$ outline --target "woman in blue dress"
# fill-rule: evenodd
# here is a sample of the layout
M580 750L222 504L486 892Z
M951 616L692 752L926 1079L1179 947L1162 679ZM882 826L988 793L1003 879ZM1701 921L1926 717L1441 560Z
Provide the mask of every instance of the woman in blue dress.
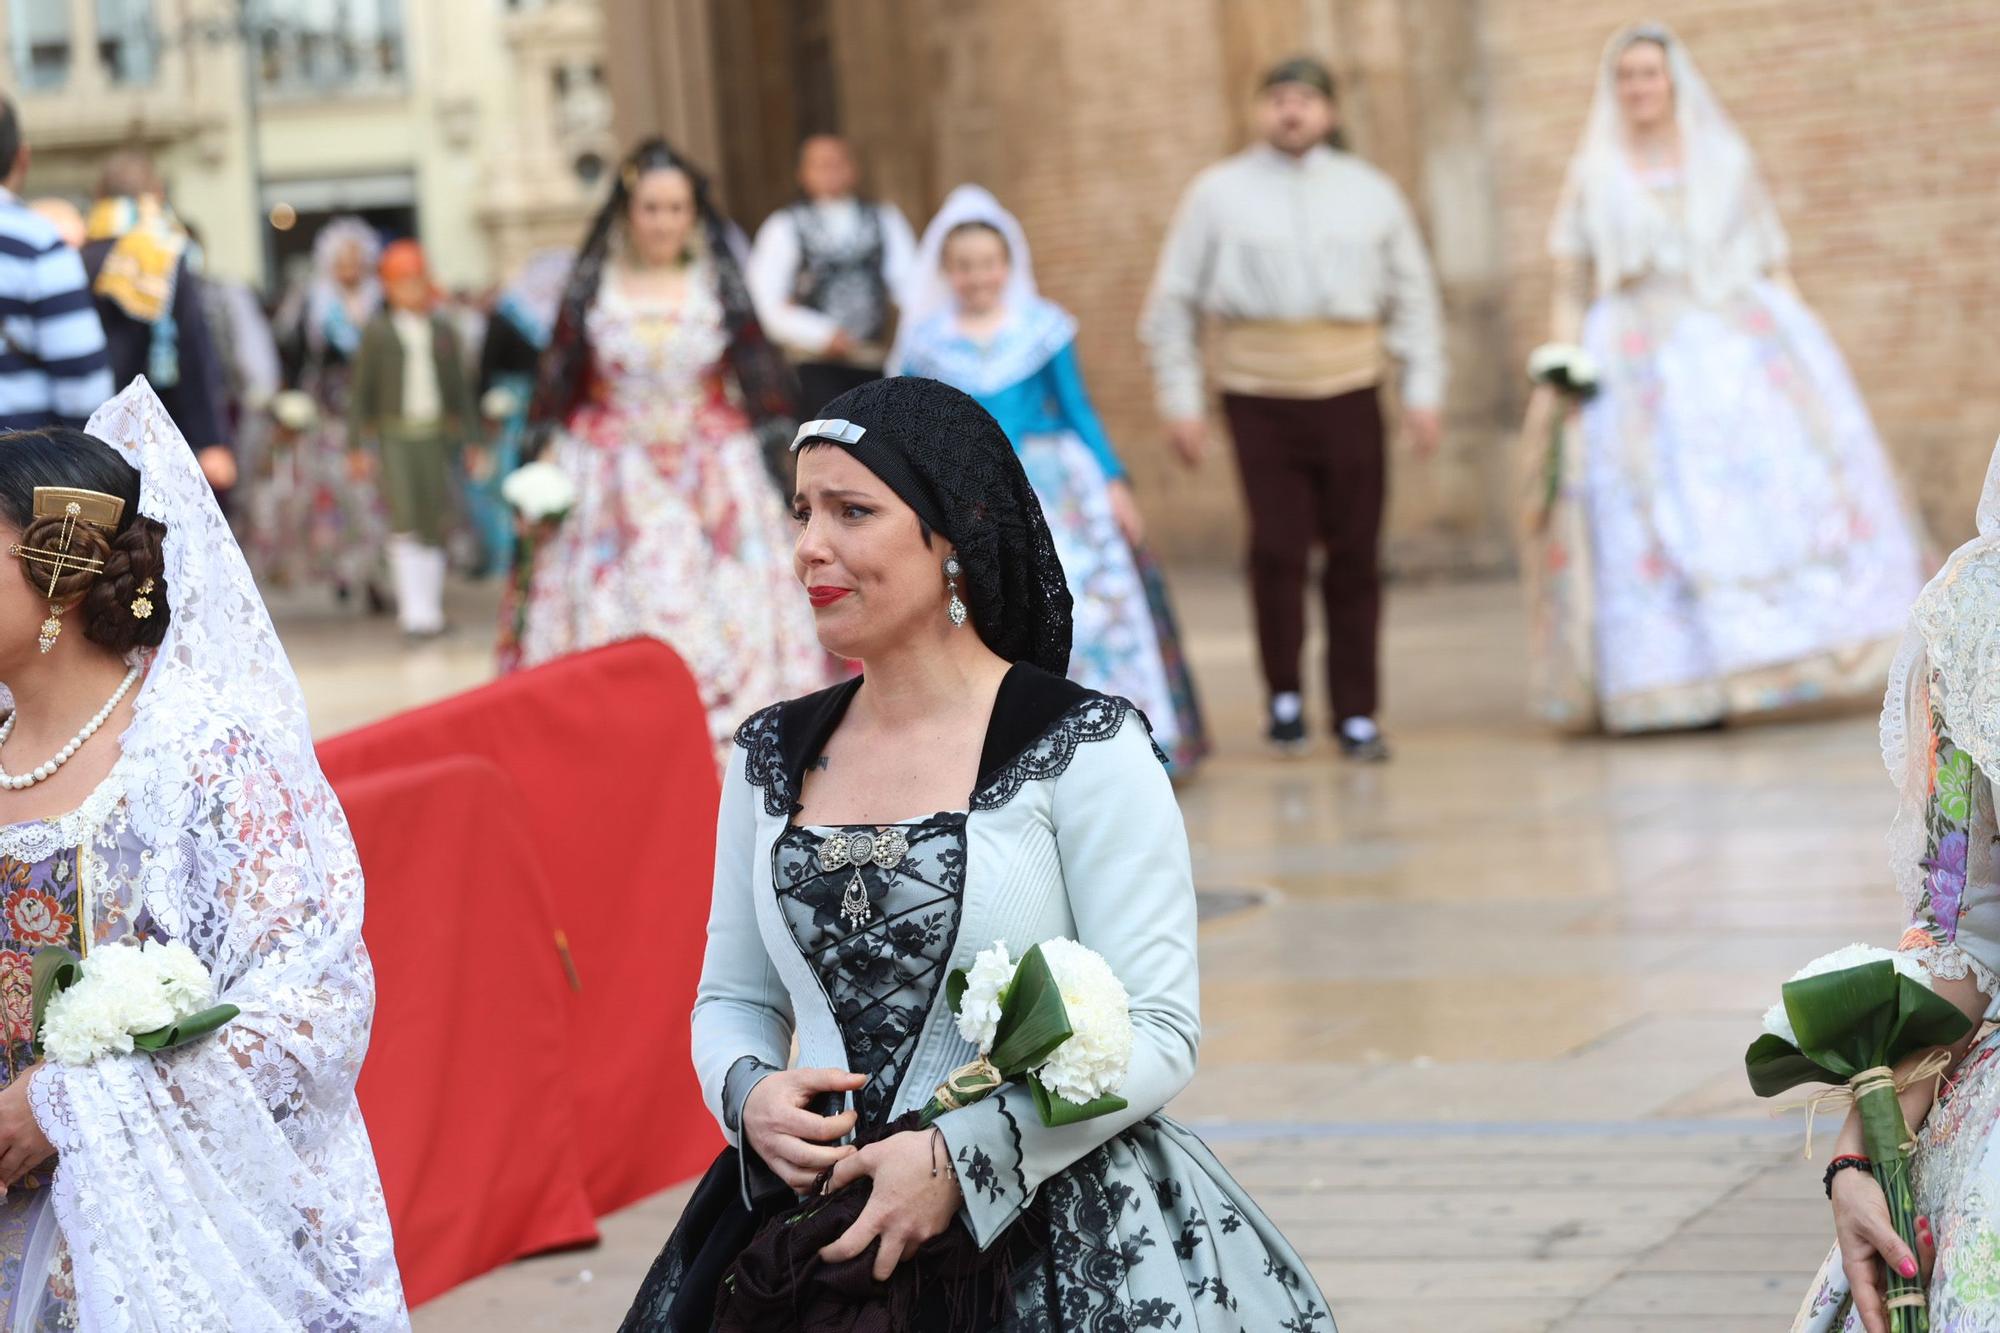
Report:
M541 356L549 343L560 300L576 258L573 249L549 248L531 253L498 298L481 343L478 384L483 414L496 431L493 465L470 489L471 512L480 540L483 572L492 576L513 566L514 515L500 494L501 483L522 461L522 445Z
M950 195L927 229L902 307L902 328L890 364L891 372L937 379L969 393L997 420L1013 444L1045 512L1075 604L1075 637L1068 675L1088 688L1129 699L1143 710L1177 774L1188 773L1207 751L1207 739L1162 577L1142 545L1143 525L1127 474L1089 398L1075 350L1076 320L1037 291L1027 240L1018 221L983 187L961 186Z

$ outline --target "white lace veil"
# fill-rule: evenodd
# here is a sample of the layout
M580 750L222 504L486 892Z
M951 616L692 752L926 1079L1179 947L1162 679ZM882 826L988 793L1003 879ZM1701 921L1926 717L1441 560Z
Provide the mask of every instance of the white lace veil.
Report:
M1630 161L1624 116L1617 97L1616 68L1619 57L1636 41L1658 42L1667 52L1681 146L1685 234L1689 250L1690 278L1698 298L1711 303L1722 301L1785 263L1789 244L1749 146L1696 67L1685 45L1662 24L1646 23L1624 29L1612 38L1600 63L1595 94L1550 233L1549 248L1556 257L1591 261L1600 295L1648 272L1662 225L1671 225Z
M1919 595L1904 639L1890 673L1879 730L1884 762L1903 795L1890 840L1900 890L1913 908L1922 901L1926 813L1930 792L1932 757L1928 743L1930 707L1940 710L1953 744L1975 762L1988 781L2000 781L2000 445L1996 445L1983 485L1977 513L1977 536L1954 552Z
M408 1327L379 1180L354 1093L373 1011L373 977L361 940L362 876L346 820L316 762L302 693L242 555L190 450L143 378L98 410L87 426L140 470L140 512L165 524L163 581L172 619L139 693L113 777L123 802L94 836L122 845L113 864L134 879L133 897L169 937L187 942L215 974L220 997L243 1011L214 1037L165 1056L111 1056L86 1066L44 1066L30 1085L35 1116L60 1153L52 1199L72 1256L82 1325L95 1330L264 1327L400 1330Z
M899 300L898 336L887 363L888 374L897 374L901 370L912 335L934 317L953 308L955 298L943 270L943 250L948 236L959 226L977 222L995 228L1005 240L1010 254L1010 273L1002 300L1010 310L1022 312L1036 304L1039 298L1028 240L1020 223L986 188L968 184L955 187L924 231L918 252Z

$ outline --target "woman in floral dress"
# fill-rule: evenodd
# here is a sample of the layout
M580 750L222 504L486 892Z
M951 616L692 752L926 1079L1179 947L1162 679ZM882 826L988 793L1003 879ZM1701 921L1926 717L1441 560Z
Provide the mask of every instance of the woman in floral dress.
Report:
M791 537L760 439L785 435L791 426L790 372L759 332L740 273L730 226L708 201L706 181L663 142L654 139L631 153L571 273L530 416L530 452L539 448L577 484L577 504L535 555L526 601L509 618L502 663L523 666L639 635L662 639L681 655L697 680L720 758L741 718L759 707L830 680L830 661L814 640L809 606L790 573Z
M331 586L341 601L363 596L371 612L385 612L389 604L382 590L388 523L378 490L370 477L355 465L348 447L348 406L353 362L363 330L382 304L376 272L381 242L372 227L356 216L331 219L314 239L311 278L278 313L276 330L284 355L288 387L308 395L318 409L315 421L279 435L246 489L251 497L250 558L259 578L287 588L312 583Z
M246 564L186 443L143 379L102 407L84 432L64 429L0 436L0 624L0 673L11 695L0 738L0 874L0 1327L9 1331L329 1329L401 1333L409 1328L382 1188L355 1092L373 1015L374 982L361 932L363 880L347 823L316 762L303 698ZM107 1052L88 1062L36 1056L28 985L34 951L59 944L89 960L141 940L185 943L213 976L219 1001L240 1011L221 1028L165 1054ZM98 562L51 575L53 555ZM44 650L37 625L51 616L60 627Z
M1646 25L1619 34L1605 55L1594 105L1550 235L1558 266L1554 338L1581 342L1602 368L1601 391L1550 447L1547 429L1529 429L1535 496L1526 566L1530 581L1535 708L1552 723L1625 732L1694 727L1810 702L1873 696L1924 570L1919 534L1840 353L1786 277L1786 239L1749 148L1699 75L1685 47L1665 29ZM1530 421L1548 423L1554 391L1538 390Z
M1866 1170L1840 1170L1829 1183L1837 1244L1799 1311L1794 1333L1884 1331L1881 1262L1921 1262L1927 1271L1931 1326L1938 1333L2000 1333L2000 1028L1981 1034L1979 1019L1993 1019L2000 994L2000 825L1995 822L1995 780L2000 774L2000 713L1993 692L2000 679L2000 449L1996 449L1979 503L1979 535L1951 558L1920 595L1890 678L1881 724L1882 752L1903 799L1891 833L1892 870L1912 918L1900 947L1920 959L1937 989L1975 1020L1954 1054L1959 1060L1943 1080L1916 1081L1903 1092L1904 1114L1917 1133L1912 1175L1924 1253L1911 1256L1892 1231L1883 1192ZM1850 1116L1835 1155L1861 1155L1860 1125Z

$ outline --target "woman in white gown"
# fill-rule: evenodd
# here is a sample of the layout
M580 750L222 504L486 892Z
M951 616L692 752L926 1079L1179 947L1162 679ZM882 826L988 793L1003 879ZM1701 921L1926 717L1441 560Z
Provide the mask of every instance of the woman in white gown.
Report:
M1581 343L1601 367L1601 391L1553 441L1547 429L1529 429L1534 495L1528 552L1535 707L1548 721L1621 733L1691 727L1827 699L1873 697L1924 569L1920 537L1840 353L1787 278L1787 241L1751 152L1673 34L1650 24L1619 33L1604 57L1594 104L1550 234L1557 265L1554 339ZM1531 424L1556 408L1551 391L1539 389Z
M362 938L362 876L346 821L316 762L302 695L239 549L192 454L148 386L139 380L91 418L87 434L68 429L0 436L0 552L0 669L13 705L0 730L0 768L20 776L0 784L0 1288L0 1330L315 1330L374 1333L408 1328L383 1193L354 1092L373 1016L374 982ZM164 1054L106 1054L87 1064L37 1061L27 979L34 952L56 944L89 958L140 939L184 942L212 972L220 1000L241 1012L221 1029ZM102 563L54 571L51 558Z
M2000 993L2000 826L1995 823L1995 784L2000 775L2000 448L1996 450L1982 493L1977 538L1955 553L1920 596L1890 678L1881 724L1882 753L1903 798L1890 838L1894 874L1912 919L1900 948L1919 957L1939 990L1974 1018L1993 1018ZM1939 1333L2000 1333L2000 1028L1980 1034L1976 1025L1955 1054L1962 1057L1941 1083L1920 1080L1902 1093L1906 1118L1917 1133L1912 1172L1921 1236L1928 1234L1930 1326ZM1883 1330L1881 1258L1915 1262L1890 1230L1883 1193L1866 1170L1840 1170L1828 1182L1838 1243L1799 1311L1794 1333ZM1860 1156L1860 1129L1850 1120L1835 1154Z

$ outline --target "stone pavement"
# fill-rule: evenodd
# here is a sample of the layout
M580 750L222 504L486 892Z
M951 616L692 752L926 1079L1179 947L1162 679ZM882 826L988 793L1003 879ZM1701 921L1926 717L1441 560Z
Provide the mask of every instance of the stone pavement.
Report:
M1343 1333L1666 1333L1783 1329L1825 1247L1829 1229L1816 1166L1801 1161L1802 1116L1778 1117L1746 1092L1739 1060L1780 980L1808 957L1856 939L1894 942L1901 909L1881 867L1891 800L1867 716L1618 743L1549 737L1522 716L1522 636L1515 589L1506 583L1399 588L1390 600L1388 717L1397 760L1378 770L1342 766L1328 749L1294 762L1267 757L1255 742L1259 705L1245 612L1230 576L1186 573L1175 584L1221 751L1182 795L1200 884L1216 903L1247 894L1252 906L1211 918L1201 932L1205 1030L1200 1073L1171 1111L1200 1130L1289 1235L1325 1288ZM604 1221L601 1247L524 1262L465 1286L417 1312L419 1331L611 1329L680 1207L671 1192ZM476 682L484 673L491 597L459 592L465 635L405 652L385 632L295 607L280 614L324 731Z

